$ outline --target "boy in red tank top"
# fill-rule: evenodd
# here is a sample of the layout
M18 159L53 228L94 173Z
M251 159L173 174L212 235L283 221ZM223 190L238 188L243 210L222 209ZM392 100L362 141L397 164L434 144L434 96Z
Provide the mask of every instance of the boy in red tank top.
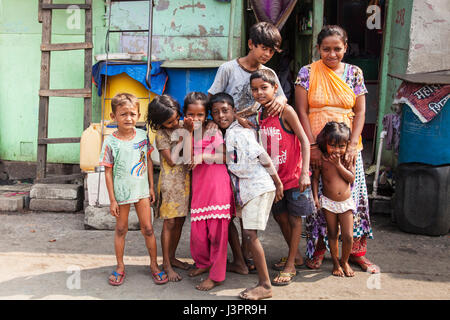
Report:
M258 114L258 126L261 142L272 159L283 184L284 194L283 199L272 206L272 212L281 230L289 248L289 254L287 258L283 258L273 267L280 272L272 280L272 285L281 286L290 284L296 275L296 267L303 265L303 258L298 249L301 234L302 222L301 217L311 214L315 208L310 186L309 166L310 156L310 150L309 141L292 106L286 105L278 116L269 116L265 104L272 100L278 88L275 74L269 70L259 70L251 75L250 82L253 98L262 106Z

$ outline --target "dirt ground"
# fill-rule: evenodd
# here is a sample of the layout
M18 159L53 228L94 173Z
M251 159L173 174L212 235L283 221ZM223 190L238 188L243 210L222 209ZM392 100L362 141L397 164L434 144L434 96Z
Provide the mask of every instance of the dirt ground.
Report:
M184 279L180 282L157 286L152 282L148 268L149 260L141 233L137 231L130 231L127 236L125 259L127 275L124 284L118 288L108 285L107 278L115 266L113 242L113 231L84 230L83 214L51 213L36 212L32 213L0 213L0 299L119 299L124 300L135 299L238 300L238 292L256 283L257 276L227 273L227 281L207 293L194 289L203 277L189 278L186 270L180 272ZM284 287L273 287L273 300L305 300L414 299L450 299L450 236L432 237L403 233L392 223L388 215L372 215L374 239L368 242L368 257L380 266L381 274L373 275L363 272L355 266L356 276L352 278L336 278L331 275L332 264L328 253L320 270L301 269L291 285ZM282 256L287 254L287 247L274 220L270 218L267 230L259 235L265 249L267 261L271 275L276 273L269 267ZM182 260L192 263L189 248L190 225L186 221L177 254ZM159 240L162 224L158 219L154 224L158 242L158 262L162 263L161 250ZM303 253L305 246L305 238L300 243Z

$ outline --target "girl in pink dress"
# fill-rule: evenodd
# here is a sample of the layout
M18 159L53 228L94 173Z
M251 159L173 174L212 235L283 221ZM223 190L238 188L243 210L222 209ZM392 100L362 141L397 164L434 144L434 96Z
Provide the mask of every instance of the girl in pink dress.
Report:
M208 278L195 287L199 290L205 291L210 290L225 280L227 256L228 228L231 218L235 214L234 199L230 179L225 162L224 141L220 130L206 131L207 103L207 96L199 92L192 92L187 95L184 102L184 113L186 126L192 128L193 136L192 191L191 210L191 235L190 242L191 254L196 266L188 275L195 276L209 271Z

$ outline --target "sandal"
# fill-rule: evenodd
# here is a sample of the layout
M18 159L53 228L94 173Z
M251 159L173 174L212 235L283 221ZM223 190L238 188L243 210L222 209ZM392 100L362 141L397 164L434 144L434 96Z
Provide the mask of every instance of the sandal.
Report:
M284 286L289 285L292 281L292 280L296 275L298 273L284 272L280 271L271 282L273 286ZM278 282L274 279L278 277L279 279L280 277L289 278L289 280L287 281L282 281Z
M125 271L121 273L119 272L113 271L111 275L115 277L115 280L113 280L109 278L108 280L110 285L115 286L119 286L123 283L125 276ZM120 280L121 281L117 281L119 276L121 277Z
M162 277L166 274L165 271L162 271L158 273L152 273L152 277L155 284L160 285L167 283L169 280L167 276L164 280ZM159 280L158 278L159 276Z
M282 257L278 262L272 265L272 269L276 270L277 271L283 271L288 258L286 257ZM294 262L294 266L297 270L302 268L301 267L305 265L303 264L298 264Z
M256 274L257 272L256 267L254 263L254 260L251 258L247 258L246 260L246 264L250 274Z
M324 253L318 254L314 254L313 258L311 259L307 259L306 262L306 266L311 269L319 269L322 264L325 255L325 251Z
M358 259L353 258L349 259L349 262L359 266L364 272L368 272L372 274L380 273L380 268L369 260L364 256L363 256Z

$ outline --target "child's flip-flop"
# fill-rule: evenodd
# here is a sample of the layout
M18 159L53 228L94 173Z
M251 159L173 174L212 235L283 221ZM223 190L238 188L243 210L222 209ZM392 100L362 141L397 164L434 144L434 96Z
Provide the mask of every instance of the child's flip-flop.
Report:
M170 280L166 277L165 279L162 279L163 275L167 274L164 272L166 271L162 271L158 273L152 273L152 277L155 284L160 285L167 283Z
M296 272L294 273L288 272L284 272L280 271L275 277L272 281L272 285L277 286L284 286L289 285L292 281L292 279L296 276ZM281 278L279 277L288 278L290 279L287 281L279 281L281 282L274 281L276 277Z
M256 267L254 263L254 260L251 258L247 258L246 260L246 264L250 274L256 274L257 272Z
M277 271L283 271L288 258L286 257L282 257L278 262L272 265L272 269L276 270ZM305 265L303 264L298 264L294 262L294 266L297 270L302 268L301 267Z
M115 280L112 280L110 277L108 280L110 285L115 286L119 286L123 283L125 276L125 271L121 273L119 272L113 271L111 275L115 277ZM121 281L117 281L119 276L121 277L120 280Z

